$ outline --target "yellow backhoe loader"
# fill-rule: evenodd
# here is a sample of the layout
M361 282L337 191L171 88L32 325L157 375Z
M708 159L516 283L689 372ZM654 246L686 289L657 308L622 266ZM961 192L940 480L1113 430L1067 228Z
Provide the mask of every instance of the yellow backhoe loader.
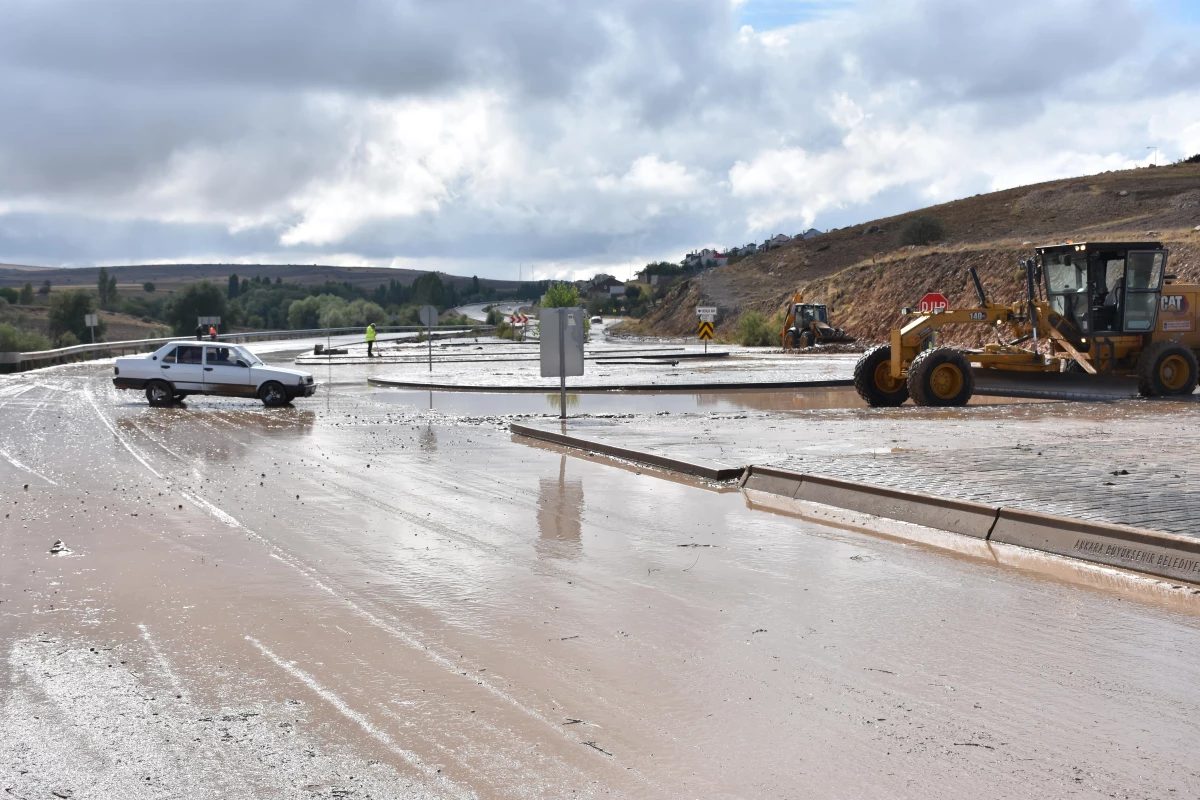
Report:
M1200 292L1199 285L1174 283L1175 276L1166 273L1169 251L1156 242L1108 243L1063 244L1036 248L1034 258L1019 261L1025 270L1027 299L1009 305L989 302L974 267L969 270L979 301L978 307L919 313L904 309L908 322L891 333L891 342L868 350L855 365L855 390L872 406L897 406L909 399L922 406L955 406L967 404L974 391L974 369L1016 372L1071 372L1090 375L1136 375L1142 396L1190 395L1196 389L1200 343L1197 321ZM999 341L976 350L936 346L937 334L947 325L992 325ZM1006 342L1002 337L1007 330L1013 338Z
M781 336L782 346L786 349L807 348L819 343L853 342L853 338L846 335L843 329L833 327L829 324L827 307L823 304L804 303L802 294L796 293L786 306L786 316Z

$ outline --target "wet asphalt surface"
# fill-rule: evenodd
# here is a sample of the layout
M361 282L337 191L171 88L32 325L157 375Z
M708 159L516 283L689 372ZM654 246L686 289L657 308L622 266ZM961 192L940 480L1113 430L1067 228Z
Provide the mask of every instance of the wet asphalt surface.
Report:
M18 798L431 797L1185 797L1200 794L1200 759L1192 745L1200 731L1200 603L1190 590L1095 569L1102 580L1076 581L755 510L736 491L511 440L504 415L544 410L461 406L366 386L367 367L331 367L317 396L274 411L245 400L196 398L177 408L150 409L139 395L111 389L108 366L93 363L0 378L0 791ZM699 406L675 410L672 422L699 436L714 414Z

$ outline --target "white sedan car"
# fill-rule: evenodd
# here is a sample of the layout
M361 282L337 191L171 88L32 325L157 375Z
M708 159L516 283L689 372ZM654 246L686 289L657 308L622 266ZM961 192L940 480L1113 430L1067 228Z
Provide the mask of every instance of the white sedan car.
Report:
M115 362L113 383L117 389L132 389L144 391L151 406L164 406L182 400L190 394L201 394L258 398L267 406L282 406L301 396L310 397L316 390L311 373L266 365L245 348L226 343L186 340L169 343L150 355L118 358Z

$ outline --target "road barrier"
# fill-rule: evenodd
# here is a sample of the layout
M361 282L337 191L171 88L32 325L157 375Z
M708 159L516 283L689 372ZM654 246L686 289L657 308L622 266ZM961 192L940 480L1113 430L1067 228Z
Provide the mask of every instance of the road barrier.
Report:
M950 499L778 469L750 465L739 482L744 489L832 507L982 539L1174 579L1200 583L1200 539L1151 530Z
M25 352L0 352L0 372L25 371L60 364L99 359L132 353L153 351L167 342L193 338L185 336L84 344L43 351ZM365 335L365 326L347 328L288 330L234 333L218 335L217 340L234 343L361 334ZM427 329L422 326L388 326L376 328L378 332L421 332ZM491 326L481 325L468 328L453 326L460 329L491 330Z
M1125 526L1067 518L1003 507L989 539L1043 551L1191 582L1200 583L1200 539Z

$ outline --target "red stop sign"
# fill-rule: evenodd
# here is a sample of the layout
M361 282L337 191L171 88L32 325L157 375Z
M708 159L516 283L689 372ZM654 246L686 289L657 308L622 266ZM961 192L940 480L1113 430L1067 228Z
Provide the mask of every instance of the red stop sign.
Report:
M948 307L948 302L943 294L935 292L930 292L921 298L918 308L919 313L926 314L943 310Z

